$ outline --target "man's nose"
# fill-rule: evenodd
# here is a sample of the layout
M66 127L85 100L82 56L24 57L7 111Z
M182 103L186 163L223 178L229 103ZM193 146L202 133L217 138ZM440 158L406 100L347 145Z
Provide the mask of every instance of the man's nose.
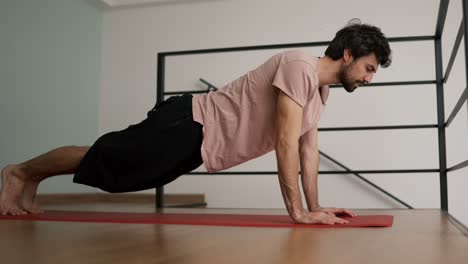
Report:
M373 78L373 75L375 74L369 74L365 76L364 80L366 84L372 83L371 82Z

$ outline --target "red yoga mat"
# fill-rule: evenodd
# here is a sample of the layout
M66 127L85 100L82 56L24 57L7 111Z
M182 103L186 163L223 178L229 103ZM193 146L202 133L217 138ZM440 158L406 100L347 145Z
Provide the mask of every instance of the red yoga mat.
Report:
M111 223L130 223L153 224L169 224L192 225L225 226L254 227L312 227L316 228L343 227L391 227L393 223L393 216L389 215L362 215L354 217L342 217L350 222L347 224L324 225L318 224L295 224L288 215L263 215L229 214L183 214L169 213L165 214L153 213L104 212L80 211L63 211L49 210L42 214L31 214L19 216L0 216L0 220L26 220L49 221L84 222Z

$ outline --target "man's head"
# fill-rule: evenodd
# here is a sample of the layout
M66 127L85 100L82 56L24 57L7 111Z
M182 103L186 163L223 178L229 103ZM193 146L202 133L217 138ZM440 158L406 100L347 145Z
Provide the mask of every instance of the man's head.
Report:
M379 28L370 25L362 24L353 24L345 27L336 33L336 35L327 49L325 55L336 61L342 59L344 64L338 73L338 78L348 92L352 92L358 87L370 83L379 65L385 68L391 65L391 51L388 42L386 38Z

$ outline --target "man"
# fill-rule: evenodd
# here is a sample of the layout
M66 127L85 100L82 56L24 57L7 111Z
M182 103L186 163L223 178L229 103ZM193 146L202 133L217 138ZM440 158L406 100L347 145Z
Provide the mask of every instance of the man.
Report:
M352 211L340 208L323 208L319 206L317 187L319 156L317 144L317 123L328 96L328 84L341 83L346 91L352 92L360 86L370 83L379 66L388 67L391 63L391 51L387 40L379 28L368 25L352 24L338 31L322 58L314 57L300 50L286 51L273 56L262 65L235 80L216 92L194 96L188 95L173 97L157 105L149 112L146 119L121 131L112 132L102 136L90 147L67 146L59 148L20 164L7 166L1 171L2 187L0 195L0 213L16 215L30 213L41 213L34 200L39 183L48 177L74 173L74 182L96 187L109 192L124 192L137 191L162 186L204 164L209 172L224 170L274 150L277 158L279 182L286 207L291 218L297 223L341 224L348 222L335 214L355 215ZM300 162L303 189L307 204L307 210L303 207L298 184L298 166Z

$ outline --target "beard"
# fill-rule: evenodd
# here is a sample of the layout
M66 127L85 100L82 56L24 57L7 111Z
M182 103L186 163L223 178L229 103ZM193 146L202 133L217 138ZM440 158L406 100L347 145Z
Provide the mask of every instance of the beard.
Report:
M361 83L357 81L352 80L350 72L351 72L351 66L354 64L349 64L351 65L344 66L338 77L340 82L343 86L346 91L350 93L354 91Z

